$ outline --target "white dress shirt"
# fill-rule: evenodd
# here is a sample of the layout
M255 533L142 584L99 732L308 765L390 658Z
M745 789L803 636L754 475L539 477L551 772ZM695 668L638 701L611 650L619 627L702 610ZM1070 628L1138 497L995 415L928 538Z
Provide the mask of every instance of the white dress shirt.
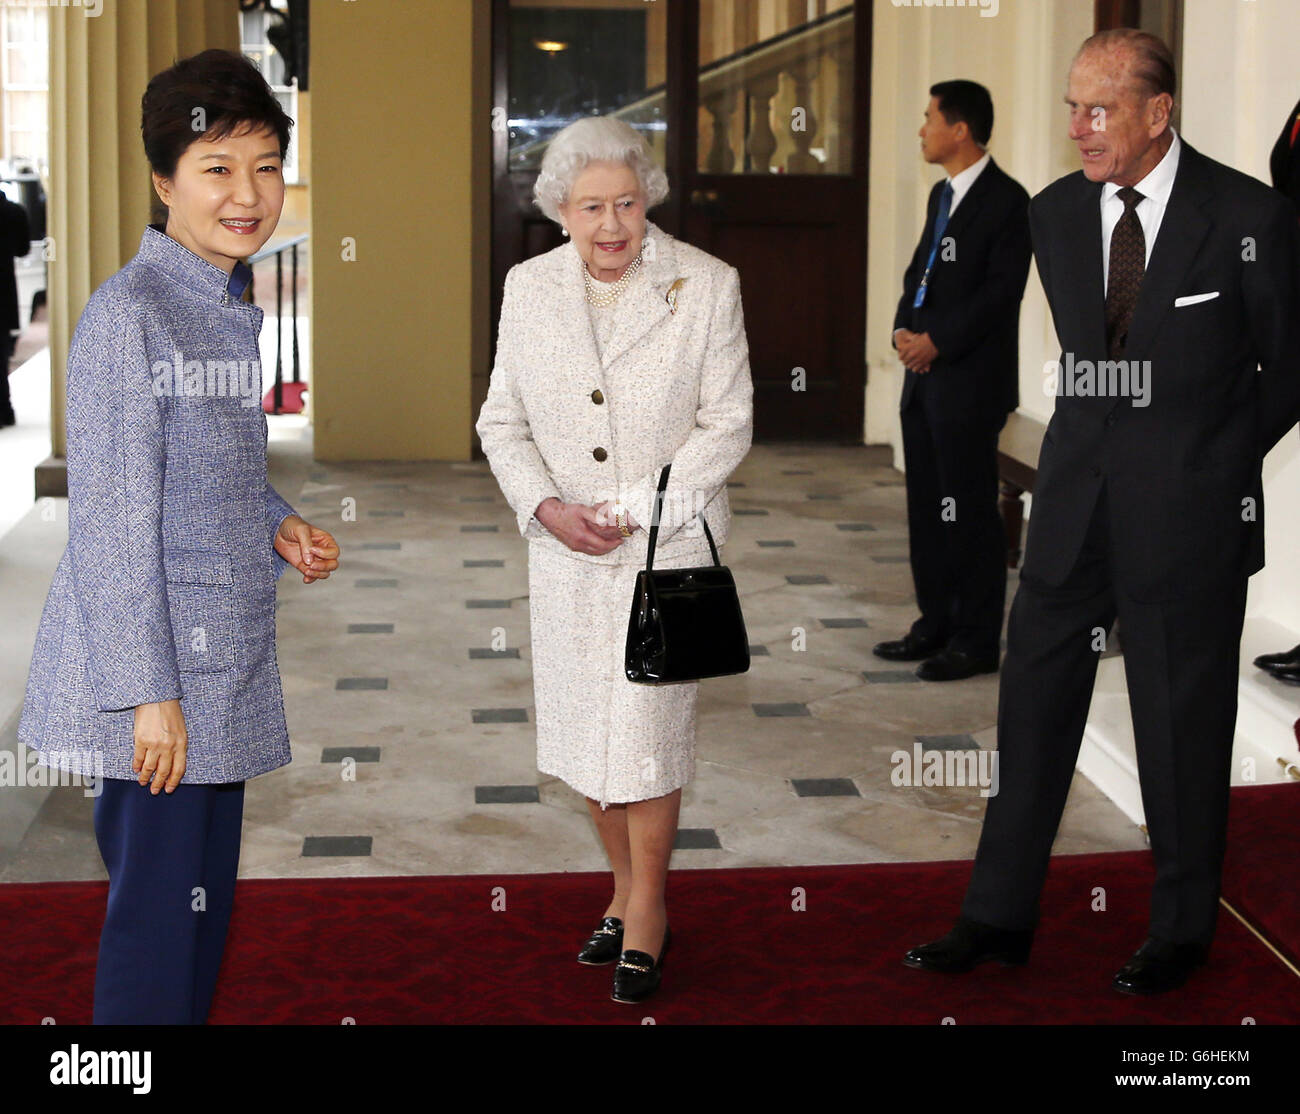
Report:
M1172 188L1177 169L1181 144L1176 132L1171 127L1172 143L1160 162L1140 181L1133 187L1144 196L1134 209L1142 227L1145 243L1145 260L1148 265ZM1101 196L1103 291L1108 288L1110 247L1113 231L1124 212L1124 203L1118 196L1121 186L1107 181L1103 186Z
M949 210L949 218L955 212L960 202L978 177L989 163L991 156L987 150L981 158L948 180L951 185L953 194ZM896 349L897 335L903 329L896 329L892 335L891 341Z
M953 194L949 212L950 216L955 212L962 199L990 161L990 153L986 151L981 158L957 174L949 179Z

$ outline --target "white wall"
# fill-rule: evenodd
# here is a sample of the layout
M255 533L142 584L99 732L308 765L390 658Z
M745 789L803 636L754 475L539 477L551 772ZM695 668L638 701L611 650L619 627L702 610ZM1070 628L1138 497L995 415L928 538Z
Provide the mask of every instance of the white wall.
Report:
M1300 4L1292 0L1186 0L1182 75L1182 132L1193 146L1213 158L1269 183L1268 156L1300 94L1300 70L1295 43L1300 40ZM1247 615L1266 615L1300 633L1300 439L1292 430L1265 461L1266 568L1251 580Z

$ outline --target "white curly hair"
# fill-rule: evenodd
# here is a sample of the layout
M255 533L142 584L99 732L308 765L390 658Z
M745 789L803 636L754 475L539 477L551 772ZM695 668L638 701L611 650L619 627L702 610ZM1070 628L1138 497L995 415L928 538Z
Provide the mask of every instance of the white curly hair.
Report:
M626 164L634 173L646 200L646 208L651 209L668 197L669 187L666 173L656 162L645 139L625 121L608 115L578 119L558 132L550 141L533 189L534 201L546 216L557 223L563 223L558 207L567 201L574 182L591 161L603 161Z

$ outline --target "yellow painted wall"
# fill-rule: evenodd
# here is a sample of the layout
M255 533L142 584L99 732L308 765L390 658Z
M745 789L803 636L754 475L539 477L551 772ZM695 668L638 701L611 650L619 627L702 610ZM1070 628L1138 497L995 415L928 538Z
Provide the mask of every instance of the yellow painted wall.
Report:
M471 377L476 358L485 359L485 332L473 317L485 304L474 282L485 282L489 224L473 215L490 208L490 166L479 154L491 123L484 82L475 80L474 66L490 68L487 35L475 35L475 22L488 19L490 6L467 0L385 0L381 3L323 3L312 6L311 143L313 407L315 456L320 460L395 459L470 459L472 430ZM356 261L343 261L345 238L355 241Z

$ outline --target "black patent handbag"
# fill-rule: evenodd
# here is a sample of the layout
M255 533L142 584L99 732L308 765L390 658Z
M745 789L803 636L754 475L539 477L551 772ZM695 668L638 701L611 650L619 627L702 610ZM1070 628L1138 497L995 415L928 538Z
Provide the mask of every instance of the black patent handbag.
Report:
M700 514L714 563L710 566L655 570L653 566L662 503L671 465L665 465L660 476L650 528L646 568L638 571L627 632L625 655L626 677L633 683L658 685L748 672L750 665L749 644L732 571L721 564L708 524Z

